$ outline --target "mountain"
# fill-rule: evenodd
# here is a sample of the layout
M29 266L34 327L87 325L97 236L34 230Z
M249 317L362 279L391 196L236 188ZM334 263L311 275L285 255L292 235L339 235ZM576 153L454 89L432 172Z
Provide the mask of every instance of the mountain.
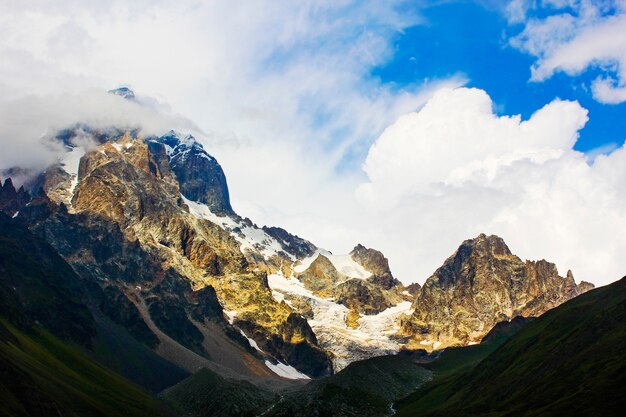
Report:
M202 369L189 378L179 384L164 391L160 394L160 398L173 410L182 416L191 417L227 417L231 416L246 417L261 416L270 411L273 405L280 401L280 396L265 389L256 386L246 381L229 380L207 369Z
M226 177L220 165L193 136L169 132L159 137L139 138L137 132L115 129L94 130L83 124L59 132L55 138L67 149L60 159L30 183L33 200L23 188L16 192L10 180L2 189L0 204L56 248L85 281L97 284L103 293L100 304L101 311L151 349L159 350L164 341L159 331L192 353L205 357L211 354L203 344L208 325L218 324L226 338L233 339L255 357L262 367L286 365L311 378L335 372L357 360L396 352L405 346L430 349L476 342L498 322L519 315L537 315L585 290L585 285L576 286L570 275L563 284L553 265L541 261L525 268L501 241L491 245L506 248L505 253L493 252L482 237L467 242L423 286L404 287L393 275L383 253L359 244L349 254L335 255L278 227L257 227L251 220L238 216L231 206ZM489 272L494 266L502 276L513 270L518 276L504 281ZM198 302L206 303L206 315L197 316ZM193 360L177 364L193 373ZM500 306L498 300L508 298L505 306ZM469 295L478 292L478 298Z
M466 242L424 285L403 286L394 276L383 253L359 244L348 254L334 254L277 226L260 226L236 213L231 204L227 180L220 164L193 136L171 131L159 136L142 137L138 129L98 128L78 124L59 131L51 138L64 150L57 161L17 190L9 178L0 189L0 209L48 245L74 271L71 279L82 290L82 299L96 326L88 338L95 356L102 363L154 393L205 367L227 381L245 381L274 389L333 374L356 361L399 352L404 348L429 350L478 342L496 323L519 315L536 316L589 288L590 284L576 284L570 274L561 279L553 265L544 261L524 263L509 252L501 238L481 236ZM128 88L111 91L129 100L135 96ZM6 172L24 173L18 166Z
M219 339L229 339L243 351L235 353L231 371L252 378L259 376L280 379L266 364L289 364L312 377L332 372L327 354L317 346L317 341L307 322L286 305L274 301L267 283L267 272L291 265L295 257L286 251L280 243L251 222L230 212L224 176L220 166L192 137L174 139L171 133L159 138L138 139L130 132L96 131L80 126L63 132L60 138L67 147L67 153L36 180L36 197L21 208L17 218L49 242L65 258L84 281L98 288L99 309L110 319L129 330L136 339L191 372L211 356L206 334ZM172 169L180 164L204 166L205 160L213 169L181 182ZM74 136L89 135L93 143L89 149L75 144ZM172 344L187 353L171 352L164 347ZM296 236L283 237L283 243L300 241ZM214 211L206 204L188 199L193 197L212 205ZM305 243L300 242L300 252Z
M414 311L410 318L403 321L403 332L421 341L416 346L435 349L447 346L479 342L498 322L519 316L530 317L538 316L562 303L591 289L593 285L584 281L577 285L570 271L563 277L559 276L555 265L544 260L536 261L523 261L513 254L501 238L482 234L475 238L464 241L454 254L447 259L424 284L417 294L413 305Z
M268 283L276 300L285 303L307 320L318 339L320 346L331 354L334 370L338 371L357 360L398 352L404 344L397 336L400 318L410 310L412 297L397 280L395 280L388 269L387 261L380 252L358 245L350 254L336 255L322 249L317 249L315 253L294 263L291 276L280 272L268 275Z
M615 283L590 291L551 310L526 325L491 354L470 369L462 369L434 379L397 404L398 416L575 416L621 415L626 404L626 373L626 355L626 277Z

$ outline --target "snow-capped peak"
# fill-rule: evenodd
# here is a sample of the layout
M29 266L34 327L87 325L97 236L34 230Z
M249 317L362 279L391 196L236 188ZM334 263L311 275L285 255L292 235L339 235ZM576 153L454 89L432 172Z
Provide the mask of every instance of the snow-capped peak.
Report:
M116 95L128 100L134 101L135 99L135 94L130 88L123 86L108 91L108 93Z

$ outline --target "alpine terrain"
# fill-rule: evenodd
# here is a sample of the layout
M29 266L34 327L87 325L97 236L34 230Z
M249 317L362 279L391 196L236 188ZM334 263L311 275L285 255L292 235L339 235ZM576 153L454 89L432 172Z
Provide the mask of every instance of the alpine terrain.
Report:
M622 283L588 293L594 285L575 281L570 270L561 276L552 262L523 260L513 254L501 237L482 235L466 240L423 284L405 286L394 276L383 253L357 243L349 254L334 254L276 225L260 226L233 210L226 175L217 161L194 136L173 130L159 136L144 135L139 128L92 128L79 120L47 139L64 149L61 157L40 173L16 166L4 172L0 192L0 359L2 411L5 415L242 415L391 415L397 407L401 415L461 415L462 404L469 399L477 416L484 402L499 404L494 415L520 415L522 396L509 392L500 394L492 387L507 386L506 369L547 410L566 409L549 402L565 393L556 389L541 397L526 365L566 372L573 357L590 366L589 372L619 372L618 337L602 351L592 346L620 327L619 315L624 293ZM131 89L111 90L121 100L136 100ZM551 387L557 376L540 371L541 383ZM588 389L606 382L589 380ZM584 356L577 348L593 349Z

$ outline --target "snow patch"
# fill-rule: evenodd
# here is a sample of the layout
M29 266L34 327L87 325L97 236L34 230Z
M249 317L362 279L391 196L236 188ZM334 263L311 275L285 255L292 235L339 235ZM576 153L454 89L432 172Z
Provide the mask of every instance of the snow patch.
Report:
M375 315L368 315L358 318L359 328L365 332L374 335L374 334L389 335L395 334L400 329L396 319L402 315L408 315L412 314L414 310L411 307L412 303L408 301L404 301L395 306L390 307L383 311Z
M439 348L442 344L441 342L434 340L423 340L419 342L421 343L420 344L425 346L432 345L432 348L435 350Z
M181 194L181 197L185 203L189 208L190 212L194 217L198 218L205 219L221 227L222 229L227 230L232 229L238 227L238 223L231 218L227 216L220 216L212 212L207 205L189 200Z
M129 149L133 146L133 143L131 142L127 142L123 144L122 144L115 142L111 142L112 146L119 152Z
M237 312L235 311L222 310L225 315L229 324L233 325L235 319L237 315Z
M272 296L275 300L276 302L280 303L284 301L285 301L285 295L275 290L272 290Z
M84 147L80 146L72 147L70 151L63 154L60 158L59 162L63 167L63 168L68 174L76 176L78 175L80 159L84 156L86 151Z
M191 214L198 218L205 219L217 225L223 229L230 232L233 237L240 243L240 250L245 253L247 249L261 254L266 259L270 258L284 252L279 242L261 229L248 225L229 216L221 216L212 212L207 205L189 200L181 194L181 197L188 206ZM286 254L291 260L295 260L294 256L290 254Z
M278 362L277 364L273 364L269 361L265 359L265 365L272 371L276 374L282 377L289 379L311 379L308 376L300 372L291 366Z
M259 347L255 340L249 337L245 334L243 330L239 329L238 329L241 334L247 339L250 345L258 351L262 353L264 353Z
M267 276L270 289L284 297L286 302L291 298L297 298L302 299L310 305L313 312L313 318L307 321L315 333L322 348L331 351L334 355L334 366L336 372L354 361L380 355L397 353L402 345L391 337L399 330L399 318L405 314L412 314L411 302L402 302L375 315L364 316L357 320L358 326L355 330L347 326L346 321L349 309L345 306L330 299L320 297L315 295L293 276L288 277L278 274L271 274Z
M59 162L62 166L66 173L67 173L72 177L68 193L69 193L68 202L71 204L75 189L78 184L78 174L80 162L81 158L85 155L86 151L84 147L80 146L76 146L66 153L61 156Z
M322 249L318 249L313 255L300 261L294 268L295 272L300 273L308 269L314 260L317 259L320 254L328 258L338 272L350 278L354 278L365 279L370 277L372 273L368 271L361 265L352 259L351 255L347 254L341 255L334 255L329 251Z

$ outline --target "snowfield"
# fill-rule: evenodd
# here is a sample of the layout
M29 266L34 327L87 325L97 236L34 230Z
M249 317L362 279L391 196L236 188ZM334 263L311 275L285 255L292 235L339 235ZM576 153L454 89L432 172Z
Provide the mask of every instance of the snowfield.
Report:
M375 315L365 316L358 319L358 327L354 329L347 326L345 321L349 311L348 308L329 299L318 297L304 287L302 283L294 277L285 277L279 274L268 275L268 283L277 302L283 301L287 302L290 298L302 298L311 305L314 317L308 321L318 339L320 346L334 354L333 363L336 372L344 368L350 363L359 360L376 356L398 352L402 345L390 337L399 330L398 319L405 314L412 314L411 303L407 301L402 302Z
M279 362L276 364L272 364L270 361L266 360L265 365L272 371L278 375L285 378L290 379L311 379L308 376L298 371L294 368L288 365Z
M211 211L207 205L190 200L181 194L181 197L188 206L191 214L197 218L205 219L217 225L223 229L230 232L233 237L241 244L240 248L243 254L248 250L259 252L265 259L269 259L281 252L288 256L292 261L296 258L285 252L279 242L260 228L252 227L229 216L221 216Z

